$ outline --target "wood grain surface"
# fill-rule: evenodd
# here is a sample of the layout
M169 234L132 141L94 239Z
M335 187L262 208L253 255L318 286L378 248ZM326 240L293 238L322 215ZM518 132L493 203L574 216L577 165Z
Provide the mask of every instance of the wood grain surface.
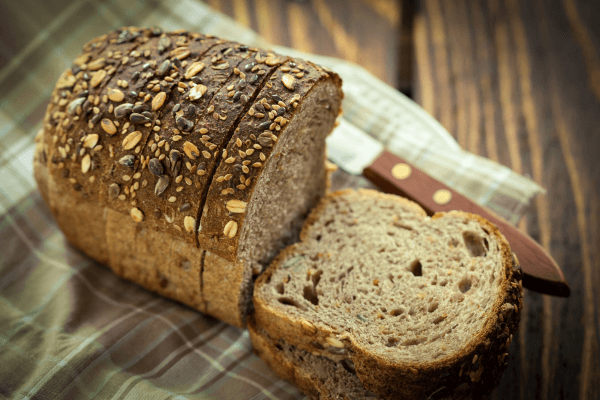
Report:
M271 42L321 54L341 57L360 64L384 81L411 95L452 134L463 148L501 163L532 178L547 190L546 195L538 196L519 226L545 247L562 267L573 293L568 299L555 298L531 292L525 293L525 308L518 338L512 344L510 363L500 386L494 393L493 399L600 399L600 23L600 8L596 1L570 0L421 0L417 1L367 0L211 0L208 4L258 32ZM365 180L336 172L335 186L370 186Z

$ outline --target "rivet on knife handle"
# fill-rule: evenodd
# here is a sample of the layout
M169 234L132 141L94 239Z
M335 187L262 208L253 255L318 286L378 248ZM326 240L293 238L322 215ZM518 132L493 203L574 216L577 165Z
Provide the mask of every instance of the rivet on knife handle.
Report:
M420 204L430 215L436 212L444 212L454 210L460 210L480 215L495 224L509 242L513 251L518 255L524 275L523 286L531 290L556 296L567 297L571 292L560 268L546 250L526 234L520 231L505 220L480 205L452 190L423 172L388 151L383 151L375 161L363 171L363 175L386 192L402 195Z

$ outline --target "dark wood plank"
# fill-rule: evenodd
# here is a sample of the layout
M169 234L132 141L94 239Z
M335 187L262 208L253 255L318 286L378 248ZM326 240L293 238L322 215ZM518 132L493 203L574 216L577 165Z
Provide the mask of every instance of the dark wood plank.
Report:
M465 1L422 0L417 9L414 40L416 59L415 93L417 100L449 130L462 146L473 152L489 157L533 178L548 190L547 196L538 196L521 225L549 251L563 268L572 289L571 299L563 300L527 292L523 319L509 367L495 398L600 398L599 342L600 272L598 268L598 211L600 207L598 164L600 113L598 50L600 46L596 21L600 10L576 0L521 2L514 0Z
M254 29L271 43L296 48L303 51L346 59L364 67L379 78L393 86L397 86L398 78L397 67L399 39L398 34L401 16L399 2L395 0L310 0L300 1L278 0L207 0L212 7L232 17L244 25Z

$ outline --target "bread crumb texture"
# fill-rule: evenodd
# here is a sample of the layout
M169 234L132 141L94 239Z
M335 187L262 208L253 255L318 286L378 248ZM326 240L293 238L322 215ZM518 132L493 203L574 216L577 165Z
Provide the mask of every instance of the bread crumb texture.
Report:
M504 238L491 223L471 214L456 212L429 217L415 204L399 197L366 190L349 191L330 194L310 215L301 234L302 242L290 247L281 254L257 283L255 291L256 316L258 325L274 338L299 347L313 355L336 361L352 360L365 387L385 397L400 395L430 395L434 388L426 386L426 381L444 375L444 387L482 393L493 389L506 363L507 351L517 327L521 300L520 271Z

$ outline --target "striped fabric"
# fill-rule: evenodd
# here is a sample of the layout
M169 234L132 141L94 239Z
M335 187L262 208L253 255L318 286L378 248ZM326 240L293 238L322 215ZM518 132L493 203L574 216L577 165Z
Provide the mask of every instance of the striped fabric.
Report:
M36 189L32 174L33 139L40 126L50 93L60 73L69 66L84 42L111 29L127 25L160 26L167 30L185 28L257 45L268 47L257 35L209 9L206 5L188 0L145 0L132 4L124 0L102 1L64 1L46 2L6 2L1 6L0 65L0 397L24 399L99 398L122 399L176 399L199 398L232 399L299 399L304 397L291 385L279 379L252 351L247 332L232 327L121 280L68 245L61 234ZM516 222L533 196L542 190L531 181L489 161L463 151L442 127L413 103L360 68L339 60L307 55L305 56L339 72L345 80L345 119L384 142L390 149L455 189L489 207L512 222ZM297 55L292 49L276 48L279 52Z

